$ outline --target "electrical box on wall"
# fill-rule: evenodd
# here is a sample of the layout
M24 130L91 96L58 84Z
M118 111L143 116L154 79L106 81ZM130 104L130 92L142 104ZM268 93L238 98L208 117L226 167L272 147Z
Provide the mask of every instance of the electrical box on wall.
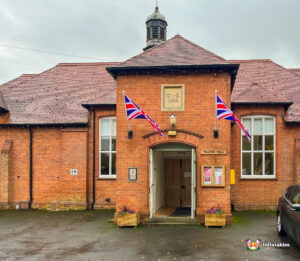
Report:
M76 169L70 169L70 175L72 176L76 176L78 174L78 170Z

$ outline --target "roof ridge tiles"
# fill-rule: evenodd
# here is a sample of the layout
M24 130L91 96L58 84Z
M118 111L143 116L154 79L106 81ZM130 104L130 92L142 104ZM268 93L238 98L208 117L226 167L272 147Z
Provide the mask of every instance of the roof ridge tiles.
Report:
M223 58L224 57L219 56L214 53L213 53L210 51L200 46L189 40L178 34L174 36L177 37L181 38L185 41L193 45L198 48L203 50L220 59L225 60L223 61L227 62L229 61Z
M174 39L179 36L181 36L177 34L168 40L160 44L155 46L140 53L124 61L119 64L120 66L125 63L126 63L135 58L139 57L139 56L150 52L156 49L157 48L162 46L166 44L173 39Z
M254 61L252 62L258 61L273 62L271 59L268 58L264 59L230 59L226 61L233 62L250 62Z
M65 66L87 66L96 65L94 66L101 65L113 65L121 63L119 62L91 62L87 63L59 63L54 67Z

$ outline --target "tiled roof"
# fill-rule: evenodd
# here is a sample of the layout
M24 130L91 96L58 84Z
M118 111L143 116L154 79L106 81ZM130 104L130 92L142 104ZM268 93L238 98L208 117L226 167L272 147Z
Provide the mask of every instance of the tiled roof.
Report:
M234 60L230 62L241 64L240 65L232 95L232 103L280 103L284 104L293 103L286 112L285 119L287 122L300 121L300 76L293 72L267 59L268 60Z
M293 72L300 76L300 68L293 68L289 69L289 71Z
M117 65L119 63L70 63L68 64L60 64L38 75L24 75L12 81L0 86L0 91L3 95L4 101L10 113L6 123L13 124L45 124L78 123L88 123L88 114L86 109L81 106L81 104L88 104L110 92L115 86L115 82L111 75L106 71L105 67ZM114 95L110 95L111 102L113 102Z
M189 65L213 65L230 64L229 62L222 58L199 46L187 40L179 35L177 35L169 40L138 55L133 57L115 67L141 67L164 66Z

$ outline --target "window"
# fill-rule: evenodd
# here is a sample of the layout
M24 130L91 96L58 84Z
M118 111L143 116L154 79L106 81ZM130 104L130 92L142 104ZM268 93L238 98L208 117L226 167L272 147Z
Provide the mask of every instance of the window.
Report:
M252 136L252 141L250 144L242 131L241 140L242 138L241 146L241 167L242 170L241 175L242 178L275 178L275 118L270 116L253 116L249 117L243 117L242 120L243 125L249 130Z
M103 118L99 120L99 157L99 178L116 178L116 121L114 116L110 118Z

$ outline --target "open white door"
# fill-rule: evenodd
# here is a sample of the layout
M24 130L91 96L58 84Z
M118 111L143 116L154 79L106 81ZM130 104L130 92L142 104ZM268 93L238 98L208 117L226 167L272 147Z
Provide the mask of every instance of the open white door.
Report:
M196 214L196 152L194 148L192 149L191 162L191 218L194 219Z
M154 150L150 149L149 154L149 204L150 218L152 218L153 214L153 204L154 200L153 195L154 197L153 188L153 151Z

